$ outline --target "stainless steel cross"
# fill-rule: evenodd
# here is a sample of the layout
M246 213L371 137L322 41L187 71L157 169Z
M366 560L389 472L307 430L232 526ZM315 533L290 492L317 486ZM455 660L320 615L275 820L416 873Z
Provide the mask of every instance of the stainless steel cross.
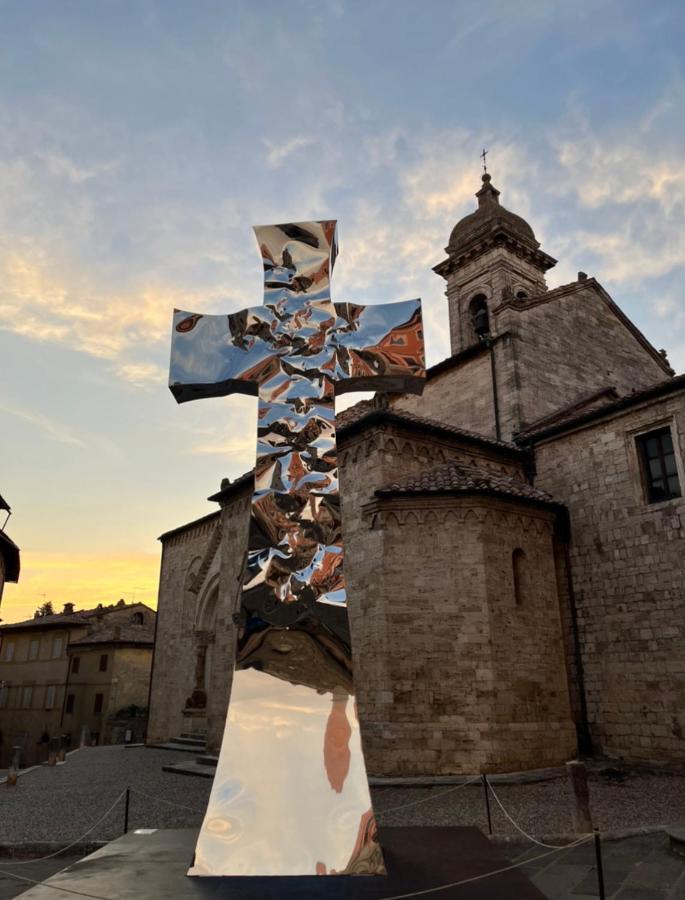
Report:
M335 220L255 227L264 265L264 304L229 315L203 315L175 310L169 387L179 402L237 392L258 395L257 457L247 560L242 585L236 661L225 732L213 787L190 875L280 875L384 872L368 788L355 711L349 625L347 618L335 431L334 395L359 389L422 392L425 370L420 300L372 305L331 302L330 279L337 252Z

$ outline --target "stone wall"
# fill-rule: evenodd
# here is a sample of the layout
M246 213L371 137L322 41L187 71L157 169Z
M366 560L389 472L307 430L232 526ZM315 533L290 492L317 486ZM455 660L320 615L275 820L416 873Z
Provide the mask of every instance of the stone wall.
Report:
M375 489L400 477L452 459L523 479L523 455L471 441L387 425L340 436L340 469L347 580L359 716L371 774L414 774L505 769L564 761L574 750L565 679L551 539L551 513L526 510L501 526L478 520L475 527L429 520L414 528L385 523L373 511ZM212 530L202 525L164 543L150 733L151 741L166 740L183 731L183 706L192 678L191 666L181 654L193 655L190 624L204 602L196 597L183 614L183 580L199 565L211 542ZM240 577L249 523L250 486L241 489L222 512L221 567L207 698L208 748L218 750L223 732L234 657L235 629L231 616L238 606ZM524 536L534 574L528 606L513 617L501 606L503 591L511 592L511 555L517 530ZM523 667L514 679L504 648L497 649L509 629L539 668ZM493 555L504 554L504 566L486 580L484 540L489 540ZM526 644L517 630L533 622L542 646ZM211 591L211 567L199 597ZM504 504L502 524L512 511ZM494 697L501 690L503 699L498 707ZM516 727L504 722L510 702L509 719Z
M493 341L491 348L483 347L481 351L465 354L464 359L442 370L437 366L437 374L428 378L422 396L403 395L393 399L393 407L427 417L492 438L497 436L491 354L494 355L498 413L501 440L509 441L521 426L520 393L512 333L506 332L498 335Z
M359 670L368 676L367 660L379 646L399 649L382 654L382 661L373 658L373 688L366 687L361 706L370 772L375 774L418 775L505 771L561 764L575 753L575 731L571 721L564 665L552 546L552 516L494 499L454 498L416 498L373 504L367 512L372 527L366 541L370 553L384 559L383 574L373 586L377 623L367 618L367 633L355 641L360 650ZM527 559L525 592L520 606L514 601L512 552L523 547Z
M164 538L162 552L155 645L150 696L150 716L148 724L148 741L155 742L166 740L183 732L183 711L186 699L193 689L196 658L193 632L196 612L197 596L191 591L192 577L198 570L211 537L219 519L218 512Z
M252 487L250 482L222 511L221 573L215 629L215 642L213 650L208 698L208 748L217 753L222 740L232 680L237 634L232 615L239 610L241 577L247 551Z
M522 460L502 459L495 448L470 448L455 441L449 449L423 435L413 435L398 428L371 429L343 443L341 477L347 573L359 711L369 771L373 774L405 775L508 770L561 763L575 752L575 733L570 714L552 539L552 514L503 501L429 498L378 503L373 496L376 487L440 462L442 455L523 478ZM528 599L523 607L512 610L503 598L512 596L512 551L522 546L528 559ZM518 671L506 661L510 650L522 654Z
M590 729L596 749L610 756L644 760L685 759L685 631L683 569L685 554L685 502L682 498L653 504L646 503L635 442L635 434L670 423L678 450L681 488L685 488L683 454L685 443L685 393L680 393L627 410L567 434L543 440L536 446L537 486L551 493L569 508L572 526L571 559L584 666Z
M511 304L496 312L497 329L513 332L515 345L514 350L520 396L520 428L575 402L593 391L613 385L621 396L669 378L667 366L657 361L616 313L611 301L593 279L554 289L543 296L520 304Z
M428 379L422 395L402 395L394 399L392 404L395 409L429 417L490 437L495 437L495 420L490 357L485 349L481 354L471 357L460 364Z
M501 438L508 441L530 423L560 410L593 392L611 386L623 395L669 378L667 364L656 360L614 310L613 304L592 278L553 290L527 301L502 303L490 312L495 361ZM490 352L486 347L479 353L473 348L449 367L436 367L436 375L429 374L423 396L401 396L392 401L395 408L425 415L491 437L496 435Z

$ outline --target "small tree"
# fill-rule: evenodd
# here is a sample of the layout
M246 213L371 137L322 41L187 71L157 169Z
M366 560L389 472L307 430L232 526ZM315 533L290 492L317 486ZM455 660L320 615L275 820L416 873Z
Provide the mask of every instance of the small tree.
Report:
M34 618L38 618L54 614L53 607L51 601L45 601L36 611L34 614Z

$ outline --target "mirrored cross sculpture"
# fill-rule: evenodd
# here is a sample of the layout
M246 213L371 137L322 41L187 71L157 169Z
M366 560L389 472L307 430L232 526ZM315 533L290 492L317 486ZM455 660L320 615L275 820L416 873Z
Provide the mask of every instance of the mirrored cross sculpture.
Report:
M363 757L355 700L344 572L334 408L334 394L367 389L421 392L425 371L420 300L364 305L331 302L330 279L337 252L335 220L255 227L264 267L264 303L233 314L205 315L175 310L173 322L170 387L178 403L237 392L258 396L257 452L247 555L242 578L235 669L220 757L190 876L380 874L384 871Z

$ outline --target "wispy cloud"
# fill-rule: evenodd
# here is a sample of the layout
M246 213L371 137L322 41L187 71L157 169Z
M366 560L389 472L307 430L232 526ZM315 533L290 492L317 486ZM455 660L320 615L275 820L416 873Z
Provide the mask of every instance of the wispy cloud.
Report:
M206 456L219 456L227 459L230 457L234 459L242 457L251 465L256 445L256 423L253 415L246 415L242 416L233 414L232 418L233 422L232 426L223 430L218 428L212 429L205 429L205 433L202 439L192 444L186 451L189 455Z
M42 414L21 409L2 403L0 407L0 412L14 417L26 422L42 431L50 438L60 443L85 447L85 443L81 439L74 435L70 429L61 423Z
M264 139L264 143L267 149L266 157L267 163L271 168L277 168L283 164L286 159L298 151L310 146L315 143L315 139L311 137L301 136L297 136L283 141L277 140Z
M35 156L43 163L50 174L60 178L64 178L74 184L78 185L97 177L114 171L121 163L117 160L105 161L89 165L80 164L64 154L58 152L40 151Z

